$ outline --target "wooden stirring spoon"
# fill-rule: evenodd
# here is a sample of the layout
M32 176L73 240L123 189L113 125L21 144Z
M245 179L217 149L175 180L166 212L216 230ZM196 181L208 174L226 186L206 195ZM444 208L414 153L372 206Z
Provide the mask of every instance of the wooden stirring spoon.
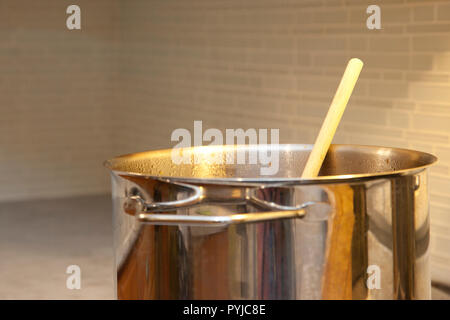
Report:
M353 197L353 191L351 187L343 184L339 185L337 184L325 187L332 203L333 211L332 216L330 220L331 224L328 230L324 270L322 282L322 299L352 299L352 243L354 222ZM354 88L362 68L363 64L361 60L354 58L349 61L321 128L302 174L302 178L307 179L312 179L318 176L321 167L346 107Z

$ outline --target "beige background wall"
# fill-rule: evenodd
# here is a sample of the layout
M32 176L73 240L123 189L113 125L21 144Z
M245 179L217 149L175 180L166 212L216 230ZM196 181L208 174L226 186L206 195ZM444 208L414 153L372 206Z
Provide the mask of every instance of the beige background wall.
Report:
M82 8L83 30L69 31L66 27L66 9L73 1L29 0L0 0L0 200L7 200L62 196L106 192L108 188L108 178L101 165L102 160L113 154L113 118L118 106L113 104L114 81L117 77L116 67L117 57L117 34L114 29L118 11L116 1L76 1Z
M349 57L356 56L364 60L366 65L337 135L335 142L406 147L435 153L442 159L430 174L433 235L433 278L444 281L449 276L446 267L450 262L450 108L450 1L416 0L380 0L383 30L371 31L365 25L367 7L372 1L346 0L255 0L123 1L1 1L0 6L0 182L0 200L54 197L107 192L109 188L107 172L100 166L103 160L115 154L171 146L170 135L175 128L193 128L193 120L203 120L204 127L231 128L280 128L281 142L312 143ZM82 31L68 31L65 27L65 8L74 2L82 8Z

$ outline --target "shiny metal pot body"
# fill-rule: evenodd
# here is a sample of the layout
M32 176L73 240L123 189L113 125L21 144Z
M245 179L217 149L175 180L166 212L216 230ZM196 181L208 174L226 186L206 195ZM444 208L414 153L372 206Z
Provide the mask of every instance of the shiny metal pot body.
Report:
M248 152L259 150L262 146L240 146L200 147L185 149L192 157L191 164L173 165L171 150L152 151L119 157L105 163L112 171L114 214L114 232L118 299L430 299L429 242L429 222L426 168L436 160L435 156L410 150L350 145L335 145L329 150L318 179L304 180L298 178L311 149L311 145L278 145L280 171L274 176L260 176L259 164L211 164L203 157L218 153L225 158L239 149ZM193 159L200 154L200 161Z

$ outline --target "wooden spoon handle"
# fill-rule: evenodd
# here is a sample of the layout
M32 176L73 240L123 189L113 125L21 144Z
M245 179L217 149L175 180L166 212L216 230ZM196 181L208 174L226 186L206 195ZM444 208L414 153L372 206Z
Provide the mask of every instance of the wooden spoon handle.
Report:
M301 178L313 178L317 177L332 140L353 90L362 68L363 62L356 58L354 58L349 61L340 83L331 104L325 119L323 123L305 167Z

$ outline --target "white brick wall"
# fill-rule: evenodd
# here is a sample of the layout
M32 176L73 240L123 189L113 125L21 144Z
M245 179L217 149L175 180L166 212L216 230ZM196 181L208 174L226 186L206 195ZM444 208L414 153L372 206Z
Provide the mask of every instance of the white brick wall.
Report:
M372 144L413 148L438 154L441 161L430 173L431 208L433 231L433 275L436 280L450 283L447 266L450 262L450 29L450 2L443 0L401 0L377 1L382 10L382 30L370 31L365 27L366 9L372 1L350 0L141 0L10 1L0 3L0 200L104 192L109 189L108 176L100 163L115 154L170 146L170 134L176 127L192 128L193 120L203 120L206 127L229 128L280 128L282 142L313 143L348 58L355 56L364 60L365 67L334 142ZM65 30L65 8L74 2L82 7L82 32Z

